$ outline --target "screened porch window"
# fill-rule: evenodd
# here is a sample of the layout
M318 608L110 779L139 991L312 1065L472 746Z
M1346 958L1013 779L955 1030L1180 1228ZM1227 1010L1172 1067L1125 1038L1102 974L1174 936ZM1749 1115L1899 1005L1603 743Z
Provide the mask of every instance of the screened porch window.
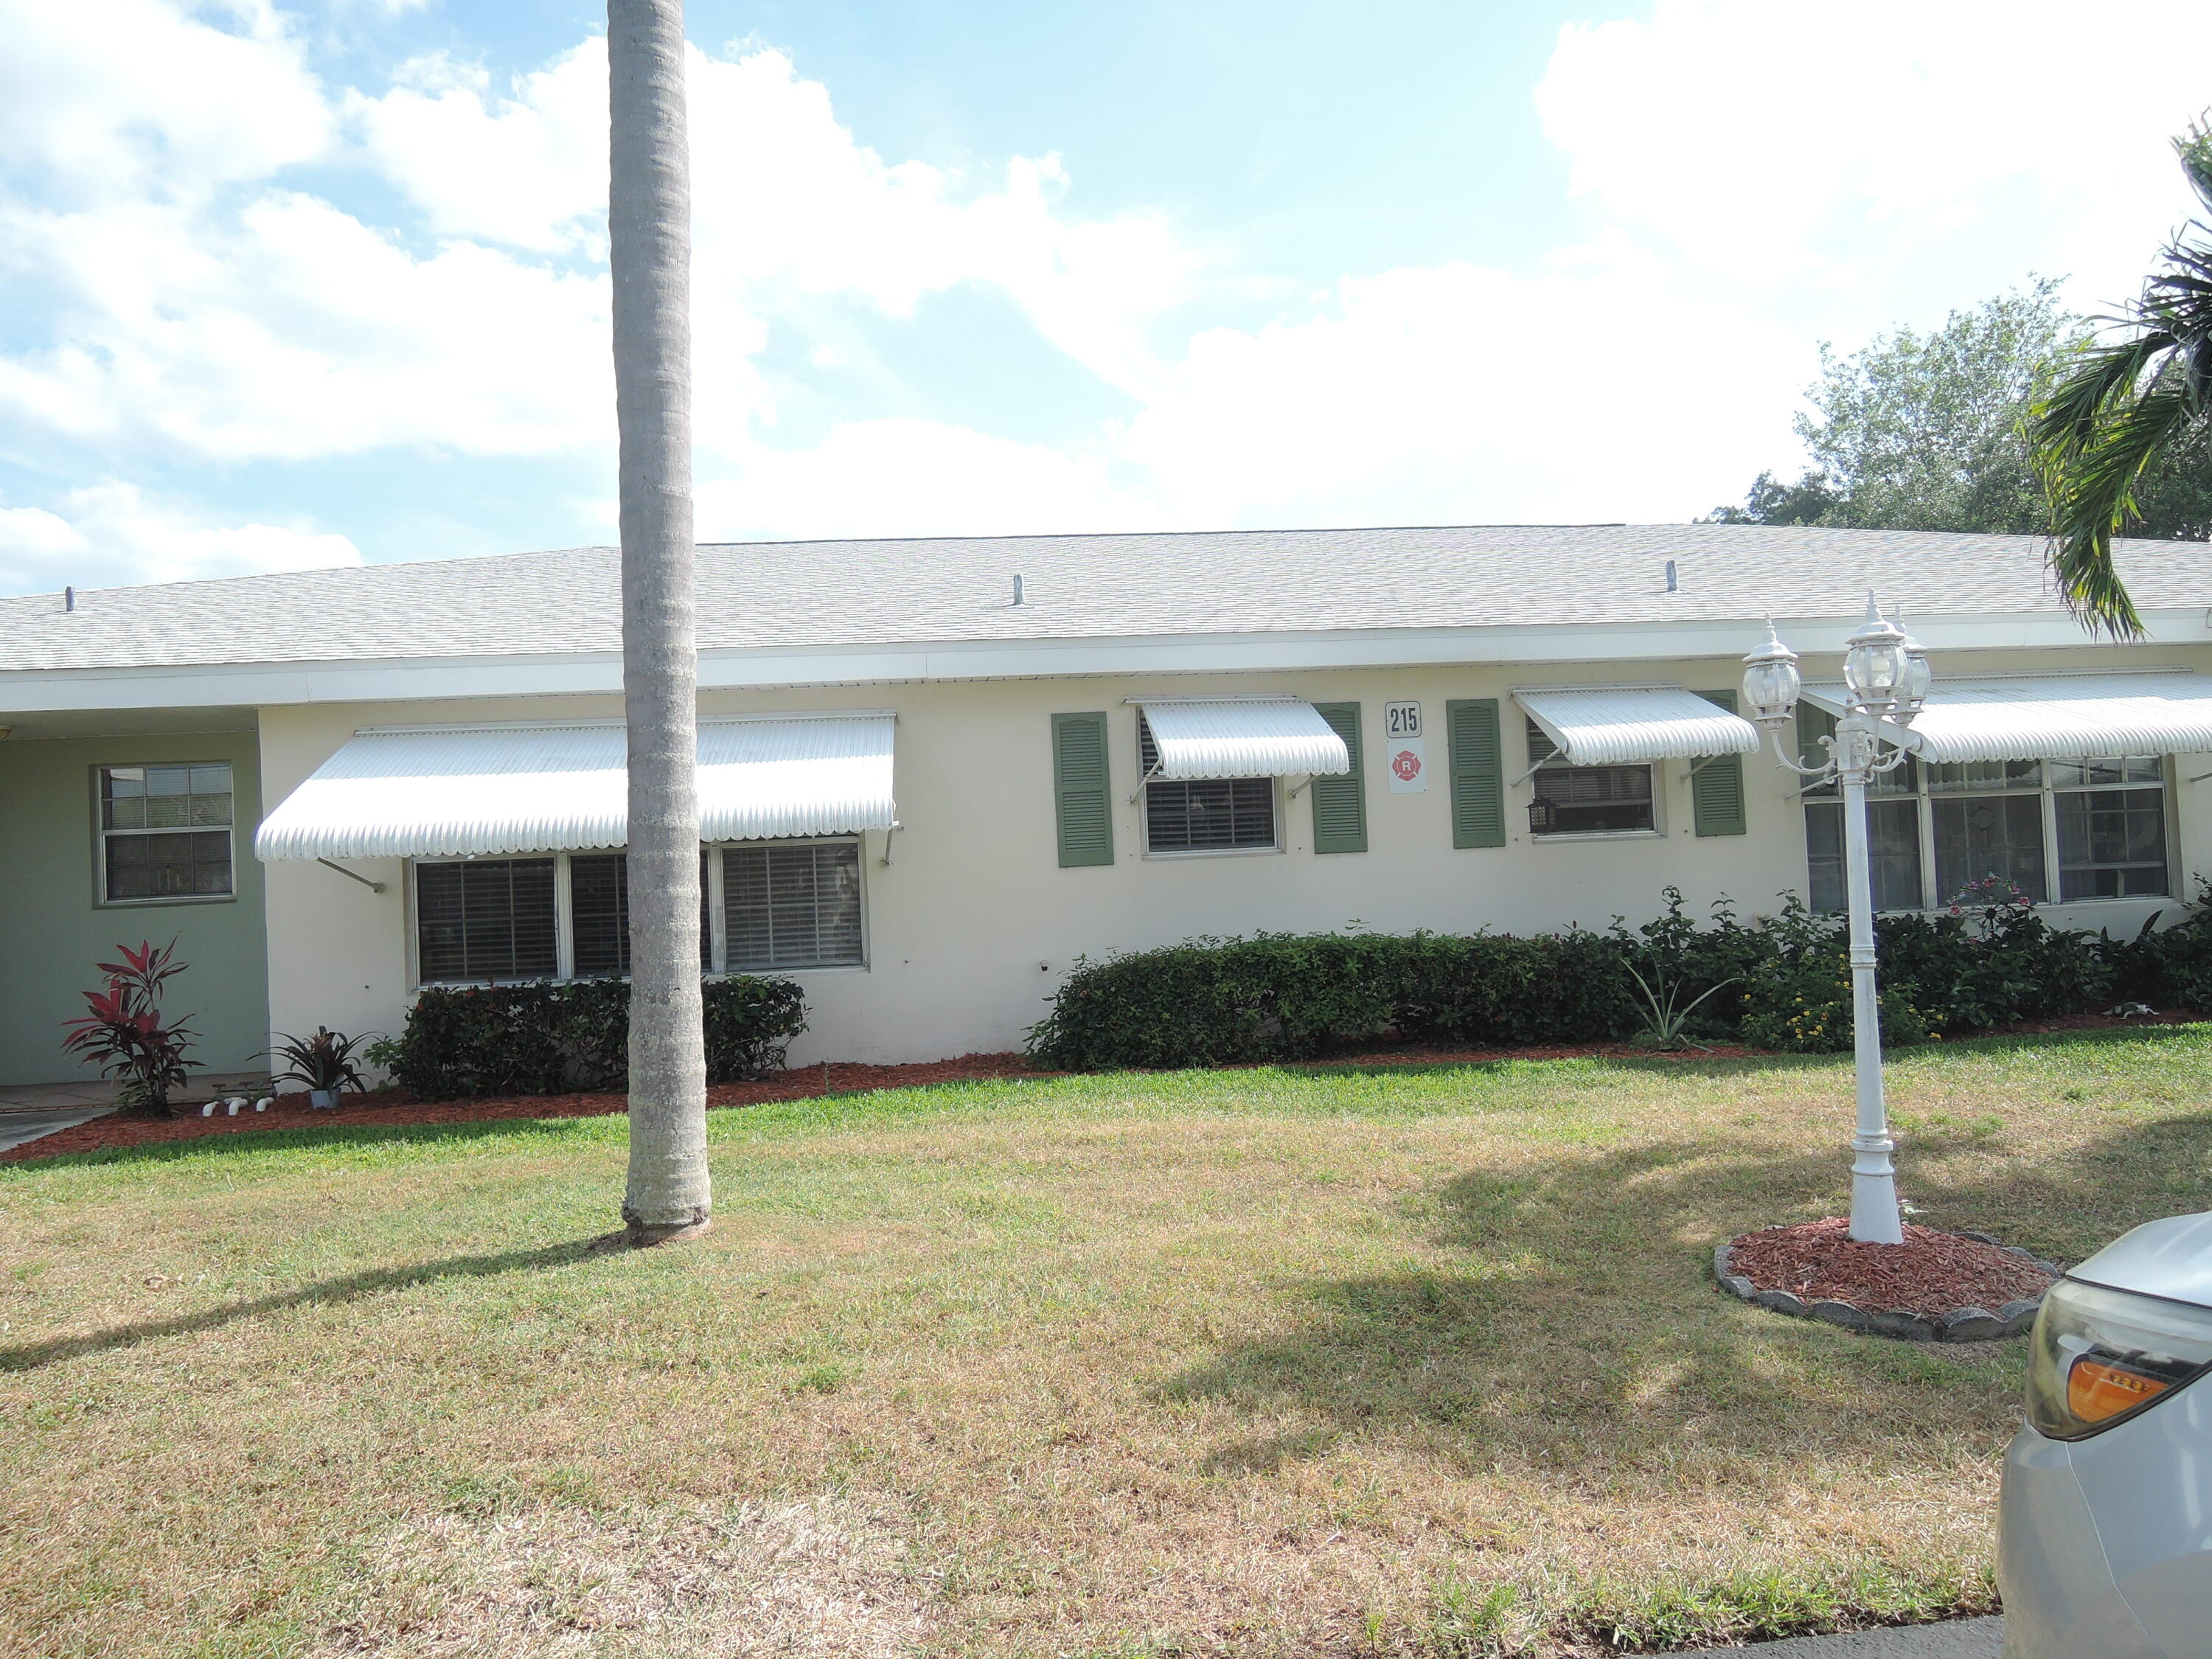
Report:
M1923 766L1911 759L1869 787L1874 902L1877 909L1944 908L1958 901L1967 886L1995 876L2039 902L2165 896L2171 891L2166 822L2166 763L2155 756L2073 761L2014 760ZM1806 793L1809 901L1814 910L1839 911L1845 906L1841 802L1832 783ZM1817 739L1834 732L1834 717L1801 703L1801 744L1807 765L1826 758Z

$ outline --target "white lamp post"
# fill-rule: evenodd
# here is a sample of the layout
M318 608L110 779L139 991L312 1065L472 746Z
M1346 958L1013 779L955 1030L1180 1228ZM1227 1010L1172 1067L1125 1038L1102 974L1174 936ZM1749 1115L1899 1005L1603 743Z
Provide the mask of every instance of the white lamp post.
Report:
M1838 780L1842 785L1857 1104L1850 1232L1852 1239L1899 1244L1903 1236L1883 1090L1866 793L1869 780L1903 764L1905 732L1924 702L1933 677L1924 653L1900 628L1881 617L1870 595L1865 623L1847 641L1844 674L1848 694L1833 738L1823 739L1830 757L1820 767L1805 767L1783 745L1782 731L1792 719L1802 684L1796 654L1780 641L1770 621L1768 642L1746 657L1742 694L1750 716L1772 739L1779 763L1818 782Z

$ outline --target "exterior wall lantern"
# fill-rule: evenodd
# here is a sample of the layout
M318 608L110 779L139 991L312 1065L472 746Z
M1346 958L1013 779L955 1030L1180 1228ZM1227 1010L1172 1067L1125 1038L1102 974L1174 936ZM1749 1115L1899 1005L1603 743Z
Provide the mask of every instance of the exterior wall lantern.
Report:
M1870 871L1867 787L1874 777L1893 770L1906 759L1908 728L1924 704L1933 680L1925 652L1897 624L1882 617L1870 595L1865 623L1847 641L1844 668L1845 708L1832 737L1821 739L1828 757L1820 766L1803 766L1782 740L1802 689L1797 658L1779 639L1770 620L1768 641L1744 659L1743 702L1750 717L1771 739L1778 764L1820 783L1838 781L1842 787L1857 1107L1850 1231L1853 1240L1901 1244L1903 1235L1884 1094Z

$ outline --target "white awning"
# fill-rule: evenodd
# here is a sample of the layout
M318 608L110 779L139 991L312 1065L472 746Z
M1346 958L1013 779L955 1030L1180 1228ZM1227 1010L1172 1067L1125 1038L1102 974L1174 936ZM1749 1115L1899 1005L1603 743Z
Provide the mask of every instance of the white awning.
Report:
M1621 764L1755 752L1759 745L1759 732L1751 723L1688 690L1671 686L1612 686L1589 688L1516 690L1514 698L1558 748L1560 758L1577 765Z
M1932 763L2212 752L2212 677L2189 673L2140 672L2102 675L2029 677L1971 681L1938 678L1910 730L1907 747ZM1844 708L1842 686L1807 686L1804 698L1834 714Z
M1163 781L1342 775L1352 770L1347 746L1310 702L1291 697L1239 699L1132 699L1139 705L1157 749L1159 764L1149 775Z
M255 846L262 859L480 856L622 847L627 842L626 732L620 721L362 729L264 820ZM875 714L700 720L698 787L702 841L722 842L858 832L891 827L894 716Z

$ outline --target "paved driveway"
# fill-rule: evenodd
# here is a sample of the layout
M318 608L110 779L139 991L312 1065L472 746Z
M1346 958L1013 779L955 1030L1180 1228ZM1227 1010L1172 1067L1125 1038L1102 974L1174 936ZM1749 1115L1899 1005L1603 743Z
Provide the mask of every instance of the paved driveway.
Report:
M1836 1635L1799 1638L1751 1647L1705 1651L1778 1659L2001 1659L2002 1620L1998 1617L1983 1618Z

